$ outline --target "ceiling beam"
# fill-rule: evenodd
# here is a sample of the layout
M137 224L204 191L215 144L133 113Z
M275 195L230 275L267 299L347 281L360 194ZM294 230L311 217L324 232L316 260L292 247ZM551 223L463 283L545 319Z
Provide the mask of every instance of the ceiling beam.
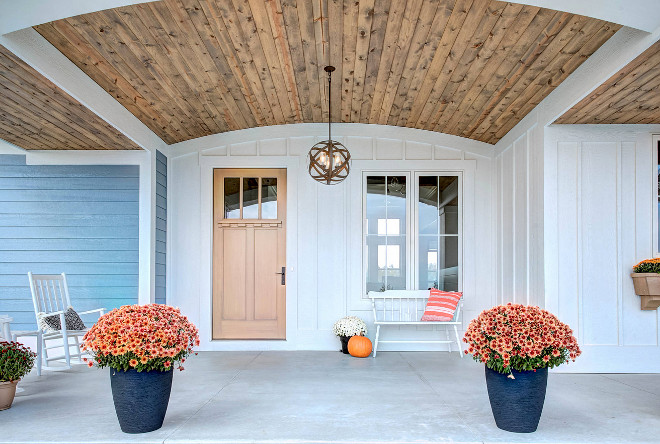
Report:
M545 127L553 122L603 83L660 39L660 28L651 33L624 27L613 36L545 98L524 118L501 139L495 145L495 153L499 153L505 149L534 125Z
M656 0L578 0L514 0L513 2L577 14L616 23L648 32L652 32L660 26L660 2Z
M38 33L32 27L0 36L0 45L5 47L41 74L141 147L148 151L164 148L166 144L138 119Z
M119 7L131 4L144 3L153 0L56 0L22 0L18 1L8 1L0 2L0 35L48 22L60 19L97 11Z

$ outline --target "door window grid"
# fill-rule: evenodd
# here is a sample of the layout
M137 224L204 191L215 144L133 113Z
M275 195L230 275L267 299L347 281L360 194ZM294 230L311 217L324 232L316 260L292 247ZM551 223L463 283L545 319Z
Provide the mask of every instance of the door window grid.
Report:
M277 178L259 177L226 177L224 180L224 219L277 219Z

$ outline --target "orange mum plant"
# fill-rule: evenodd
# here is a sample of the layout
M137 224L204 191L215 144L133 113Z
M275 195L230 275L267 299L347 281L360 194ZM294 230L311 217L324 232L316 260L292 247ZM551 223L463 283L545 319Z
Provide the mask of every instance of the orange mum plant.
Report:
M179 308L158 304L147 305L127 305L103 315L98 321L86 334L83 339L83 349L90 353L94 359L87 361L90 368L95 364L102 368L108 366L114 369L125 371L134 367L138 372L155 370L168 371L177 363L180 371L184 369L183 364L187 356L193 353L193 347L199 345L198 329L181 314Z
M633 267L633 273L660 273L660 258L654 258L652 259L647 259L640 262Z
M510 303L506 305L500 305L484 311L470 323L463 339L468 345L467 354L472 354L475 361L484 363L487 367L500 373L509 374L513 371L528 371L547 367L551 368L577 358L581 351L570 327L560 321L551 313L538 307Z

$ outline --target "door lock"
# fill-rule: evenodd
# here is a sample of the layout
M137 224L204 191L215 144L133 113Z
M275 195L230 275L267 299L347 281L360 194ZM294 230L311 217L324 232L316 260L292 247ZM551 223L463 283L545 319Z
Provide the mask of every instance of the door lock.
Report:
M276 272L275 274L281 275L281 285L285 285L286 279L286 267L281 267L282 272Z

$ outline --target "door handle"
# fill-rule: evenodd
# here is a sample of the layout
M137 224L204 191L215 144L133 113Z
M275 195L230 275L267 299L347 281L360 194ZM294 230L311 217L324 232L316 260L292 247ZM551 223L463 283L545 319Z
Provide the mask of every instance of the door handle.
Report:
M285 285L286 279L286 267L281 267L282 272L276 272L275 274L281 275L281 285Z

